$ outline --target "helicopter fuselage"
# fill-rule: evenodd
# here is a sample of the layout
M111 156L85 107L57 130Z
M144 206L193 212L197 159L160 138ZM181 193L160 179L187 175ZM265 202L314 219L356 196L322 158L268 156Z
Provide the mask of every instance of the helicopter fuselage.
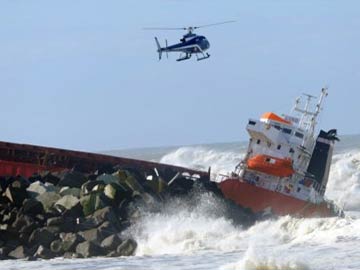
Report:
M165 52L181 52L190 54L195 53L200 53L201 51L205 51L210 48L210 44L206 37L194 34L189 34L182 36L184 37L180 39L181 42L161 49Z

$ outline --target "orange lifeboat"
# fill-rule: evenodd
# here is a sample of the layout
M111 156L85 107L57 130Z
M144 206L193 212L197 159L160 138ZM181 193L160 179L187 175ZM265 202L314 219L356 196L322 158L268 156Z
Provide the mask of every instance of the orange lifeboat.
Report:
M257 155L247 160L247 165L249 169L280 177L286 177L291 176L294 172L294 170L292 166L292 160L289 158L281 159L266 155Z

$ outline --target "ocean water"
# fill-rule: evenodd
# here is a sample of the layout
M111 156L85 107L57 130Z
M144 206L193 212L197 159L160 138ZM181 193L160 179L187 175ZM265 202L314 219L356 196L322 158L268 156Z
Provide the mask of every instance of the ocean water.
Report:
M326 196L345 209L346 218L295 218L288 216L259 222L249 228L237 226L223 216L223 204L210 194L200 194L184 201L175 200L164 206L160 213L144 213L139 221L125 232L136 239L139 245L135 256L127 258L57 259L45 261L0 261L0 269L49 269L64 270L87 269L117 270L128 269L238 269L257 270L344 269L360 269L360 136L344 136L335 149ZM166 163L207 170L211 166L213 180L218 175L232 170L242 157L246 148L246 143L225 143L219 144L178 147L156 148L113 151L111 154L160 161Z

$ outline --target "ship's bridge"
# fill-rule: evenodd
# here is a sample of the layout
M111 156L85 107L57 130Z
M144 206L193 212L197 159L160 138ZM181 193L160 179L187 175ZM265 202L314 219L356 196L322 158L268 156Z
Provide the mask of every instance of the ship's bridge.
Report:
M247 130L252 139L251 146L253 154L258 153L256 154L262 153L281 158L284 157L294 157L299 147L303 145L306 150L307 146L303 143L307 141L307 133L298 127L296 120L291 121L288 117L283 118L271 112L267 112L262 115L259 120L250 119L247 126Z

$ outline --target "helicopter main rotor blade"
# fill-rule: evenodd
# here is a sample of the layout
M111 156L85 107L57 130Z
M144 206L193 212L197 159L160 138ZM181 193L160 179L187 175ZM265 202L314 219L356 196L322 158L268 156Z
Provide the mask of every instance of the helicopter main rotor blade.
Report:
M143 30L184 30L188 29L184 27L178 28L168 28L164 27L166 28L158 27L145 27L147 28L143 28Z
M195 29L207 27L219 25L224 24L237 22L234 20L229 20L231 21L227 21L216 23L210 24L197 26L193 27Z

